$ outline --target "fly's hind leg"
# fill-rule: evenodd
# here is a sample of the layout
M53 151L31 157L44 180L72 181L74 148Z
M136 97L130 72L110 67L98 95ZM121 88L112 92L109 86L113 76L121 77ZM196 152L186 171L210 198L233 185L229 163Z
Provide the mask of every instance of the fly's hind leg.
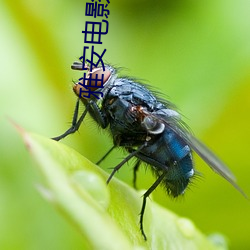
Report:
M142 234L144 238L144 240L147 240L146 234L145 234L143 226L143 222L144 214L146 206L146 200L148 197L156 188L162 181L166 174L166 172L163 172L163 174L161 174L149 189L144 193L143 197L143 201L141 210L140 215L140 229Z

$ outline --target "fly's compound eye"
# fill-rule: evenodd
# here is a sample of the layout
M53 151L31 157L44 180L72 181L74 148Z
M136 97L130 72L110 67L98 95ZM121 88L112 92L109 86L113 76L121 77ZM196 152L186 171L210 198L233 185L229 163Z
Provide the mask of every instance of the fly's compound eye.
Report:
M145 117L142 123L142 124L146 129L149 133L154 134L159 134L163 132L165 128L165 125L162 123L153 118L153 117L152 117L149 116Z
M98 88L98 87L102 87L102 85L106 85L105 84L109 78L111 74L111 72L106 68L104 72L103 69L104 68L94 68L92 72L88 72L87 78L91 78L91 81L87 80L88 83L86 84L89 86L95 86L94 89L94 90ZM102 78L103 76L103 81L98 81ZM96 80L97 78L98 80L97 82Z
M102 67L94 68L91 72L89 66L85 63L84 68L88 70L87 71L83 80L83 77L73 88L75 94L79 96L80 90L81 89L86 92L90 89L92 93L93 92L100 88L103 88L107 82L111 75L111 71L106 67L104 72ZM83 63L77 61L72 64L71 68L75 70L84 70L83 67ZM82 97L85 99L87 98Z

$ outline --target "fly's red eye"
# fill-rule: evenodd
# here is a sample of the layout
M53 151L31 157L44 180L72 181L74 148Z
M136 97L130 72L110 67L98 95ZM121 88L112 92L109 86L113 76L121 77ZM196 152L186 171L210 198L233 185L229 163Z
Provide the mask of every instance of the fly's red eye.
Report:
M102 67L94 68L91 72L89 66L85 64L84 68L88 70L84 73L82 78L78 80L80 81L73 87L75 94L79 96L80 92L83 91L86 93L90 93L94 92L98 89L99 89L103 88L110 77L111 75L111 71L106 67L104 72ZM83 64L82 62L74 62L71 67L71 68L75 70L79 70L83 71ZM84 97L83 97L83 99L88 99Z
M93 91L100 87L104 86L111 74L110 70L107 69L107 66L104 72L102 67L94 68L91 72L89 65L85 64L83 70L83 63L78 61L76 61L71 65L71 69L80 71L87 70L85 80L85 84L83 85L90 86L91 90ZM78 81L82 84L83 84L83 80ZM90 82L86 79L91 79ZM102 75L103 73L103 77Z
M90 84L89 83L89 79L87 85L90 86L95 86L94 89L95 91L96 87L100 87L104 86L107 81L109 78L111 74L111 72L106 68L104 72L102 68L95 68L93 71L88 73L88 78L90 78L90 75L92 72ZM101 81L102 77L103 77L103 81ZM95 80L98 79L97 81ZM102 75L103 73L103 76Z

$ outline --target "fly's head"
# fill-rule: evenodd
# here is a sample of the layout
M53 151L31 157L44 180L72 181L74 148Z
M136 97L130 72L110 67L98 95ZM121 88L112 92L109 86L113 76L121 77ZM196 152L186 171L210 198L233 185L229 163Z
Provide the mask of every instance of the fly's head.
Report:
M102 97L105 92L105 88L109 86L112 82L112 78L116 77L115 73L115 69L109 65L105 65L105 72L102 67L100 67L92 68L92 71L90 71L90 66L86 64L85 63L84 68L87 69L87 70L84 76L85 77L80 78L78 82L73 86L73 90L76 95L80 97L83 102L87 103L91 97L92 99L94 95L90 97L90 98L80 94L82 93L80 92L85 92L85 93L89 92L94 94L94 93L98 91L103 92ZM77 62L77 61L72 64L71 68L74 70L78 70L83 71L83 63L81 62Z

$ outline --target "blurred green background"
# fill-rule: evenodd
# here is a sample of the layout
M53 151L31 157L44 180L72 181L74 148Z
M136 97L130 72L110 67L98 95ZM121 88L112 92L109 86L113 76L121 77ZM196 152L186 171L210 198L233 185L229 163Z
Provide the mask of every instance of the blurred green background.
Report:
M110 11L108 35L102 37L103 47L107 49L104 59L111 64L127 68L123 74L143 79L168 96L180 109L192 131L226 162L237 177L239 185L250 195L249 174L250 131L249 127L250 91L250 1L246 0L196 1L192 0L162 1L131 0L121 1L111 0L109 6ZM81 55L84 44L84 37L81 32L89 18L85 17L85 1L57 1L39 0L35 1L0 1L0 70L0 249L81 249L82 237L50 204L43 200L34 187L39 181L39 175L19 136L8 120L8 116L26 129L50 137L58 135L68 129L72 116L76 98L72 93L72 79L76 80L81 77L81 73L71 71L70 64ZM196 179L184 197L175 201L166 196L161 187L152 195L156 201L182 216L190 218L206 235L217 231L227 236L230 243L230 249L250 249L250 203L229 184L209 169L201 160L196 157L196 167L203 177ZM62 141L95 162L110 148L112 142L107 133L98 129L91 119L87 119L78 132ZM142 168L139 173L138 187L146 189L154 180L149 170ZM101 166L106 169L114 166L124 157L125 153L117 149ZM132 183L132 162L119 171L117 177L130 184Z

